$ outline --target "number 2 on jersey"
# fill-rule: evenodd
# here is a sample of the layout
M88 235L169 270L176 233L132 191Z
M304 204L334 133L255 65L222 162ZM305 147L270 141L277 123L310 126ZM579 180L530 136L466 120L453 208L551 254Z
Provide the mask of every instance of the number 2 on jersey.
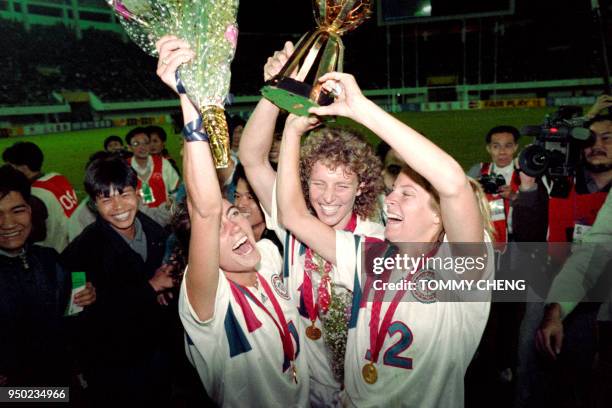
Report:
M396 321L390 325L387 332L389 337L393 337L396 333L400 333L400 336L398 340L384 352L383 359L383 364L404 369L413 369L413 359L408 357L403 357L399 355L412 345L413 339L413 335L410 329L402 322ZM366 353L366 360L370 360L370 349Z

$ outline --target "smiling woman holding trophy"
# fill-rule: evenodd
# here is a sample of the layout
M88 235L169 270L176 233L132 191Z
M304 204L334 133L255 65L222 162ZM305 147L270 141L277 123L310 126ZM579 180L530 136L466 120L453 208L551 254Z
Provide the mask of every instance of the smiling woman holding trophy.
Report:
M310 406L339 406L344 378L344 359L352 294L345 283L338 283L336 267L302 243L293 230L279 221L274 188L277 174L267 161L279 109L274 103L298 113L305 113L308 107L321 104L322 100L313 94L326 94L314 77L330 68L341 69L342 51L339 35L362 22L369 14L371 1L314 1L318 28L305 36L294 51L291 43L286 43L284 48L269 58L264 68L264 97L258 103L243 132L239 152L248 180L266 213L266 223L284 243L285 259L283 278L293 302L299 310L302 324L301 337L311 374ZM371 220L378 210L377 199L383 188L380 178L381 164L369 144L353 131L325 127L310 135L304 144L301 159L302 189L307 198L310 213L330 227L340 231L346 230L359 236L383 239L383 226Z

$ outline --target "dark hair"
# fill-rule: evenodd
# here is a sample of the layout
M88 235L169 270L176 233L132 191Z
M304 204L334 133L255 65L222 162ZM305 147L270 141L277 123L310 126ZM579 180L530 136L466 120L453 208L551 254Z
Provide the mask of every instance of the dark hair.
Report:
M384 166L384 162L387 154L391 149L391 146L387 143L386 142L381 140L377 146L376 149L376 154L380 159Z
M492 135L499 133L508 133L512 134L515 143L517 143L520 136L520 132L516 127L508 125L501 125L492 128L486 135L485 139L487 144L491 143Z
M104 149L107 150L108 145L112 142L119 142L123 147L123 141L119 136L115 135L109 135L104 141Z
M3 156L3 160L8 163L15 165L26 165L31 171L36 172L41 171L44 156L40 148L35 144L31 142L18 142L4 150Z
M247 179L243 165L240 163L237 164L235 168L234 174L232 178L232 182L236 187L237 185L239 180L243 179L246 183L249 192L254 198L258 205L259 201ZM229 197L228 199L232 199L233 201L233 197Z
M131 143L132 138L138 134L145 134L149 139L149 134L147 133L147 129L143 127L136 127L128 132L125 137L125 140L128 145L132 144Z
M246 121L239 116L237 115L230 115L226 113L226 121L228 126L228 130L230 146L233 142L233 136L234 130L239 126L243 126L243 128L246 124Z
M30 183L23 173L15 169L10 165L7 164L0 167L0 200L11 192L19 192L26 202L30 202L31 192L31 188Z
M122 193L124 188L129 187L137 188L137 176L134 170L119 155L110 155L112 156L98 158L89 163L86 171L84 185L85 189L92 201L95 201L97 197L101 196L108 197L112 188Z
M116 155L120 155L119 153L106 151L102 151L98 151L90 155L87 162L85 166L85 168L86 172L88 168L95 160L100 159L106 159L112 157Z
M227 115L228 130L230 135L232 135L237 126L243 126L243 128L246 124L246 121L241 117L237 115Z
M609 114L599 114L595 116L591 119L585 124L585 127L589 127L595 123L597 122L606 121L612 121L612 113L607 113Z
M161 127L153 125L146 127L145 130L150 140L152 133L156 133L163 142L166 142L167 138L167 134L165 130Z

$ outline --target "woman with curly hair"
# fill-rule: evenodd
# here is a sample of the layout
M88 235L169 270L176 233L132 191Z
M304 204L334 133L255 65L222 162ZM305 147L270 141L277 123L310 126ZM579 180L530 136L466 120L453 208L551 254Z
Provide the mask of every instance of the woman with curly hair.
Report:
M343 115L367 127L388 143L406 163L394 183L392 191L384 199L388 220L385 230L386 242L367 245L367 240L330 226L310 213L300 185L300 138L319 123L318 117L288 116L283 137L278 170L277 195L280 222L311 250L336 267L335 281L353 292L345 357L344 390L340 398L343 406L374 407L386 406L425 407L463 407L463 378L482 335L489 313L489 292L485 290L462 292L434 292L423 284L430 280L454 280L460 283L492 279L493 255L487 209L484 199L476 184L468 179L457 162L429 140L393 117L364 97L351 74L329 73L320 78L323 88L334 88L339 96L332 105L309 109L312 115ZM412 259L413 263L391 265L397 256L401 259ZM463 267L466 258L472 258L471 266Z
M272 144L275 124L280 110L267 100L261 99L243 131L240 148L240 160L244 167L249 182L265 211L268 228L274 230L283 244L285 254L282 283L300 313L302 326L300 330L311 375L310 400L312 406L335 406L340 404L339 396L343 381L344 353L348 328L348 321L345 311L351 304L352 294L345 285L338 284L335 279L337 272L333 265L293 236L293 230L278 222L275 187L276 173L268 161L268 153ZM310 213L328 227L338 230L345 230L352 234L383 239L383 226L368 219L377 214L377 196L382 192L383 186L380 178L381 164L371 148L361 137L350 131L342 129L324 128L312 134L306 141L303 147L300 171L302 179L303 193L307 198ZM291 44L287 43L284 49L269 59L264 69L264 79L268 79L278 72L293 50Z

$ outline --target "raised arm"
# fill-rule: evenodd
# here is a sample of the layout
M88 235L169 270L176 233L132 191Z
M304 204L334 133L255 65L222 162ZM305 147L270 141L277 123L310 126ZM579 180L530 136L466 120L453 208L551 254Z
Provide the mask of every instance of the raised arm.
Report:
M270 164L268 157L273 141L274 130L280 109L266 99L262 98L251 115L243 131L239 147L239 159L244 168L249 183L267 213L271 213L272 194L276 173ZM287 42L282 50L275 52L273 56L268 59L264 69L264 81L268 80L278 73L289 57L293 52L293 46L292 42Z
M302 135L317 125L319 121L313 117L308 118L289 115L284 129L279 158L277 186L277 195L279 218L284 227L296 236L298 240L302 242L329 262L336 264L335 230L321 221L308 210L301 185L299 165L300 157L300 140Z
M185 275L187 294L191 305L200 320L206 320L213 316L216 292L219 276L219 236L222 208L222 195L208 142L202 141L185 142L183 161L183 171L187 192L187 202L191 223L191 229L189 255L189 272ZM180 64L188 62L194 54L187 43L172 36L165 36L157 42L159 56L157 75L176 92L175 73ZM181 106L185 125L198 120L199 114L185 94L180 96Z
M326 74L320 80L328 90L333 87L338 95L334 103L326 107L311 108L310 113L318 115L339 115L348 117L367 127L390 145L410 167L430 182L439 194L442 219L447 239L452 242L482 242L484 227L477 201L467 178L460 165L449 155L425 137L390 115L364 96L352 75L334 72Z

